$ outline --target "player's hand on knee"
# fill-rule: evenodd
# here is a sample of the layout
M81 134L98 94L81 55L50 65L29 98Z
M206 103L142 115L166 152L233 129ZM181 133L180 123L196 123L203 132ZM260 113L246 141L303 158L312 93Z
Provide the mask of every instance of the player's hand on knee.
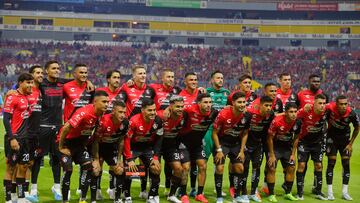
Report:
M93 172L95 176L98 176L100 174L101 168L100 164L98 160L94 160L92 163L93 168Z
M268 166L271 167L275 168L276 159L275 155L270 155L269 158L268 162Z
M123 174L124 170L123 166L121 166L123 165L118 163L116 166L114 166L113 170L116 175L120 175Z
M345 147L344 151L346 154L347 155L350 157L352 153L352 146L353 145L349 144Z
M69 149L67 148L59 148L59 151L63 154L67 156L71 156L71 153Z
M245 158L245 155L243 151L242 151L238 154L237 159L238 159L242 162L244 162Z
M223 152L220 151L216 153L215 160L215 164L220 164L222 160L224 157L224 156Z
M138 170L137 166L136 166L134 161L131 161L127 163L129 170L129 171L133 172L137 172Z
M153 159L150 164L150 169L152 173L159 175L161 172L161 166L159 161L155 159Z

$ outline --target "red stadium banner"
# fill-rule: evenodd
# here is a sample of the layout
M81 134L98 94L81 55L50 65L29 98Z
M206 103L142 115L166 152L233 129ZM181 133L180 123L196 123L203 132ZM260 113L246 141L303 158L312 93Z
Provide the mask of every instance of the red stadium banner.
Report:
M323 3L319 4L301 3L290 3L282 2L277 4L277 10L282 11L338 11L338 4L336 3Z

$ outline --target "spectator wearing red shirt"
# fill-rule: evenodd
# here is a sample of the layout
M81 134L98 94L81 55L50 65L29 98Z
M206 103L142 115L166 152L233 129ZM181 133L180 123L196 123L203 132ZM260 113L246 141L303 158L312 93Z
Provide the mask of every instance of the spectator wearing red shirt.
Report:
M96 159L92 165L92 160L90 154L87 152L86 147L88 140L93 134L93 132L98 126L102 115L106 112L109 100L107 92L101 91L97 91L94 95L94 103L85 106L77 110L69 120L64 125L57 139L58 147L62 157L60 158L64 171L62 183L62 197L64 202L68 202L68 195L70 187L70 180L73 168L72 163L73 162L80 165L82 170L81 191L81 195L80 202L85 202L88 188L91 178L91 174L93 171L93 166L94 164L94 174L100 171L100 165Z

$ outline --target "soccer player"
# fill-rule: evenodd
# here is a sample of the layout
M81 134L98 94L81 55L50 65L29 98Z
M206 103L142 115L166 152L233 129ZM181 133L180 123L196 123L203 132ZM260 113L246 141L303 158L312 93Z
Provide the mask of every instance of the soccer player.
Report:
M126 106L124 102L120 101L113 101L112 103L113 107L112 112L103 116L102 117L99 123L99 125L95 132L94 141L92 145L93 151L92 151L94 159L99 160L104 160L109 166L112 172L114 173L116 181L115 193L114 202L118 203L122 202L120 195L121 195L124 177L123 172L124 172L123 165L122 155L123 151L123 141L124 137L128 131L129 125L129 121L125 116L126 110ZM97 197L97 183L96 178L93 178L91 184L91 201L96 201Z
M296 151L298 143L298 136L300 132L301 126L301 121L296 119L297 113L297 105L292 102L288 102L285 106L285 114L277 115L273 120L268 130L267 143L269 151L269 157L267 162L268 168L268 172L266 176L269 189L269 202L277 202L276 196L274 194L275 178L275 174L278 160L280 160L286 172L285 185L285 199L295 201L298 199L293 196L291 192L294 180Z
M276 97L279 98L282 102L284 109L287 102L292 102L296 103L297 99L297 95L291 88L292 81L291 80L291 76L290 74L285 72L280 74L278 80L279 85L280 83L280 88L277 89L276 94L277 92Z
M240 75L239 82L239 90L233 91L229 96L227 101L230 106L231 104L231 99L233 94L237 92L241 92L245 93L246 97L246 105L249 106L257 97L257 96L252 90L252 86L251 81L252 83L252 77L249 75L245 74L241 76Z
M134 172L138 171L137 167L135 164L135 159L139 157L145 166L145 170L149 170L149 176L151 180L151 184L149 193L147 203L159 203L158 188L159 190L161 166L158 158L160 154L161 145L162 145L163 128L161 119L156 114L156 106L153 100L145 98L142 101L141 113L134 115L130 120L129 130L124 139L124 155L126 159L126 164L130 171ZM125 203L131 203L132 201L130 194L131 182L129 178L125 178L125 185L124 189L125 199Z
M176 190L180 187L183 176L183 169L182 160L179 151L179 139L178 135L184 126L185 122L184 113L184 101L182 97L177 95L173 95L170 99L169 116L165 115L163 110L158 111L158 116L163 120L164 133L161 152L163 156L166 163L170 168L170 175L171 184L170 189L167 200L174 203L181 203L182 201L178 200L175 194Z
M261 198L257 191L259 181L260 173L260 168L262 161L264 152L263 151L263 140L267 135L268 129L274 116L274 112L272 111L273 99L268 96L262 96L260 99L260 106L255 105L248 108L248 112L252 114L248 138L246 146L247 148L245 166L244 176L242 185L243 187L242 196L243 200L248 201L248 197L246 195L246 186L247 176L249 172L249 166L250 160L252 163L252 177L251 186L250 199L257 202L261 202Z
M335 200L333 193L332 183L333 177L333 170L335 166L336 160L337 152L339 152L341 156L341 160L343 168L343 178L342 195L343 199L348 200L352 200L352 198L349 194L348 189L348 185L350 177L350 158L352 151L352 146L359 132L360 126L360 121L359 117L354 110L349 107L348 100L345 96L341 95L336 98L336 102L331 102L327 108L328 120L327 143L327 148L326 152L328 157L328 162L326 174L326 180L328 187L328 200ZM350 135L350 124L351 122L354 128L351 138Z
M198 179L198 187L197 194L194 199L201 202L206 203L208 202L203 193L206 177L206 156L203 147L203 139L209 127L215 119L219 111L212 109L212 102L211 97L208 93L203 93L198 95L197 104L192 104L191 106L187 106L184 110L186 114L185 126L181 133L181 147L180 147L182 155L184 156L184 163L190 164L190 162L195 162L199 170ZM188 198L186 194L186 180L181 187L181 198L183 202L188 202ZM184 170L184 175L187 179L188 170Z
M98 162L92 163L91 155L87 152L86 147L89 137L93 135L93 131L98 128L101 117L106 111L109 101L108 94L103 91L97 91L94 95L94 100L93 104L90 104L78 109L64 125L57 138L57 143L61 158L60 158L63 169L62 188L61 187L63 202L68 202L68 195L70 188L70 181L73 168L72 164L73 162L80 165L82 170L81 185L81 194L80 203L86 203L85 199L90 181L91 175L93 171L93 164L94 166L94 172L100 170L100 165Z
M4 178L5 198L6 203L12 203L11 198L12 180L13 176L16 177L16 183L18 191L18 202L30 202L25 197L25 192L24 188L25 184L25 177L31 152L29 150L29 141L28 126L29 128L28 120L30 111L27 96L31 94L34 81L33 76L28 73L23 73L18 78L18 86L17 93L7 96L4 107L4 114L3 121L7 138L6 142L10 142L6 146L11 147L5 150L7 158L5 176ZM14 174L15 170L17 174Z
M222 192L222 184L224 165L226 156L229 156L232 166L232 171L234 174L235 191L234 198L235 196L234 202L242 202L240 195L240 189L241 191L240 183L242 179L244 168L243 164L245 160L245 147L248 135L248 130L250 125L251 115L248 113L244 113L246 106L245 94L237 91L232 98L232 107L221 110L214 123L214 128L212 136L215 146L214 155L214 161L216 166L215 175L215 184L217 195L217 203L223 203Z
M297 116L302 122L301 134L299 135L298 154L298 166L296 174L297 184L297 197L299 200L303 200L303 189L304 185L305 169L310 156L314 163L314 168L315 186L314 191L317 199L323 200L327 200L326 196L321 192L322 182L322 164L323 152L322 148L324 140L324 134L327 117L325 111L326 97L321 94L317 94L315 98L314 104L307 113L303 108L298 111Z
M313 104L315 96L319 94L323 94L326 98L326 102L328 102L328 98L320 88L321 80L320 76L315 74L313 74L309 76L309 89L306 89L298 92L297 96L298 98L297 105L298 103L299 108L303 108L306 104Z

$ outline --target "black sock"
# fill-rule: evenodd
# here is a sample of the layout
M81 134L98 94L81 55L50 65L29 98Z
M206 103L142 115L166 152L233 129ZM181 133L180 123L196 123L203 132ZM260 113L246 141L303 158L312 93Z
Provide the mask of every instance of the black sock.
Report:
M319 192L320 194L322 187L322 171L315 171L314 174L315 179L316 183L315 188L318 194Z
M234 198L235 198L240 195L240 192L242 188L243 174L234 173L234 178L233 182L234 182L235 193Z
M24 192L29 192L29 181L27 180L25 180L24 187Z
M192 164L194 163L191 163L190 176L191 188L195 188L196 186L197 172L198 174L197 167L196 163Z
M90 174L91 178L90 187L91 198L91 202L94 201L96 201L97 184L97 181L98 177L92 174Z
M11 194L12 193L17 193L17 183L16 182L12 182Z
M343 160L343 183L344 185L348 185L349 184L350 174L350 166L348 158L347 160Z
M119 201L121 198L121 194L123 189L124 179L124 175L116 175L115 178L115 186L116 184L115 193L115 201Z
M198 195L199 195L203 193L204 186L198 186L197 196Z
M125 178L124 183L124 193L125 197L130 197L131 182L131 179L129 178Z
M146 191L147 184L147 180L149 175L149 170L147 169L145 169L145 176L144 176L140 178L141 182L141 192Z
M333 173L336 161L337 160L332 159L328 159L328 163L326 173L326 181L328 185L332 185L333 181Z
M269 190L269 195L274 195L274 189L275 183L271 183L267 182L267 183Z
M38 177L40 170L40 168L41 158L38 158L34 160L34 163L31 169L32 173L31 171L31 183L33 184L37 184Z
M186 189L187 189L187 185L185 184L186 185L181 185L180 188L180 196L183 196L187 194Z
M215 181L215 185L217 196L218 198L222 197L222 187L223 175L221 174L217 174L215 173L214 177ZM231 182L233 182L232 180Z
M81 183L81 188L80 186L81 192L81 199L84 200L86 199L87 192L91 181L91 172L90 170L82 169L83 170Z
M82 171L80 166L79 173L79 178L78 189L81 190L81 178L83 175L83 169Z
M175 195L177 188L179 188L179 187L181 183L181 179L182 181L181 177L172 176L171 180L171 184L170 189L169 196L171 196Z
M110 170L109 171L109 187L110 189L114 189L115 187L115 181L114 183L115 179L115 175L114 171Z
M172 174L172 170L170 166L168 165L170 164L165 163L164 169L165 175L165 188L170 188L171 184Z
M149 172L149 177L151 181L150 189L149 192L149 196L158 196L158 191L160 183L160 176L152 173L153 172Z
M304 183L304 172L296 172L297 189L297 194L301 196L302 196L304 192L303 193Z
M287 194L291 193L292 188L293 184L293 181L285 181L285 184L286 188L285 193Z
M7 201L11 201L12 181L10 180L3 180L3 184L5 189L5 200Z
M252 176L251 185L251 195L255 194L256 190L258 186L260 173L260 168L255 168L257 169L253 169L252 174L253 172Z
M16 178L16 182L18 191L18 198L24 198L25 196L25 194L24 187L23 187L25 182L25 178Z
M61 174L61 167L59 158L55 155L51 155L50 158L51 156L51 164L53 175L55 185L56 184L60 184Z
M103 174L102 169L99 173L99 176L97 176L97 180L96 181L97 185L97 189L101 190L101 186L102 172Z
M63 200L66 201L68 200L68 195L70 188L70 183L72 171L64 171L63 174L62 181L61 185L62 184L61 190L62 192Z
M234 187L234 173L230 172L229 171L229 175L228 179L229 177L230 188Z

